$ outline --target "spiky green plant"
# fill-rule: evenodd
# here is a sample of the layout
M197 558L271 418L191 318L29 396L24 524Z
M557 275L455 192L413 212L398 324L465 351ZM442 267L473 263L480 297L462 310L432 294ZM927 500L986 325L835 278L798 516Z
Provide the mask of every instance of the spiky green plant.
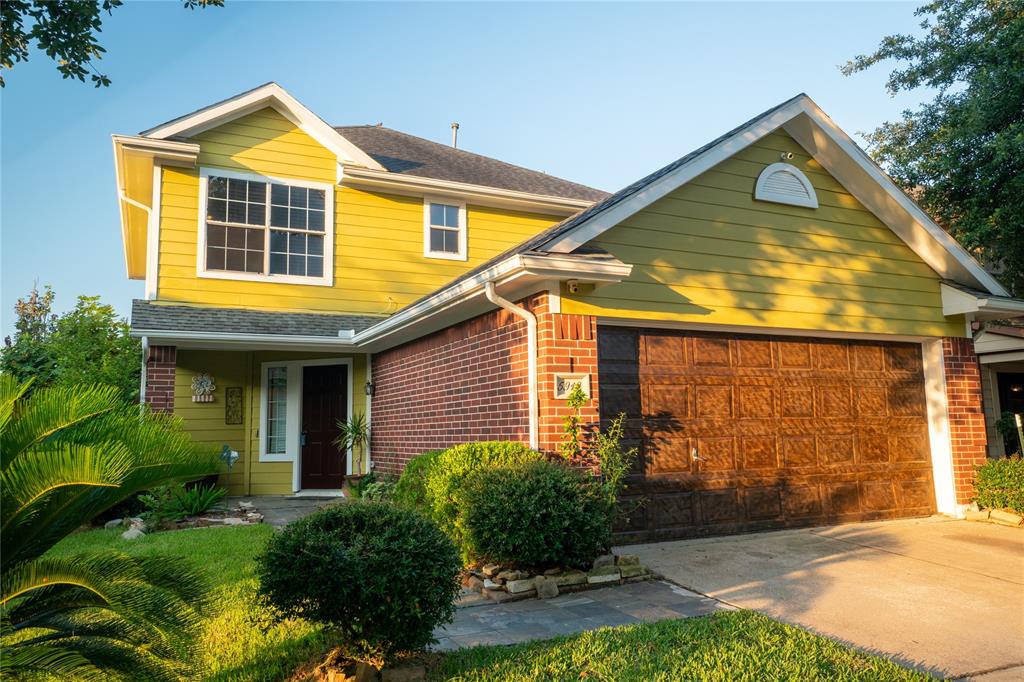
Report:
M96 515L133 494L164 483L197 478L218 471L217 454L196 447L174 418L150 414L122 401L116 388L106 386L45 388L26 396L28 386L0 373L0 487L4 491L0 517L0 677L20 679L41 676L82 679L177 679L187 674L194 632L206 592L203 578L184 559L175 557L134 558L117 552L62 557L46 556L47 549Z
M356 413L347 420L337 420L339 434L333 443L343 454L350 449L355 451L356 459L353 465L353 471L357 474L369 473L364 471L364 454L370 438L369 425L363 413Z

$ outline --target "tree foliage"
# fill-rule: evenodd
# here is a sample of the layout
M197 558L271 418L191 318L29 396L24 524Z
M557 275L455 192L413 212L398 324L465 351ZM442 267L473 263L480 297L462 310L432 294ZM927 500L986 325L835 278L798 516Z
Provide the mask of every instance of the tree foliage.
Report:
M218 471L218 454L198 449L173 418L149 414L123 402L115 388L107 386L43 388L27 396L28 385L0 373L0 487L5 495L0 517L0 647L0 674L4 679L34 677L53 679L178 679L186 674L198 618L207 591L199 573L181 557L134 558L117 552L55 557L46 554L57 542L106 509L136 493L169 482L193 479Z
M915 110L904 110L902 120L884 123L867 136L871 153L897 182L984 264L998 273L1014 294L1024 296L1024 0L936 0L915 11L922 18L923 36L887 35L872 54L858 56L841 68L846 76L894 59L898 64L888 77L887 88L891 94L923 88L935 90L935 97Z
M129 324L117 315L112 306L101 303L98 296L80 296L75 308L60 317L52 313L53 291L47 286L42 294L35 288L25 299L19 299L16 305L16 333L13 339L8 337L0 354L0 368L20 381L33 380L32 388L100 383L116 387L125 400L137 399L141 368L141 346L139 341L131 337Z
M57 68L64 79L74 78L85 83L87 75L96 88L109 86L111 82L107 76L97 71L94 62L100 60L106 51L98 42L98 35L102 29L103 14L111 15L114 9L122 5L124 0L3 0L0 7L0 69L11 69L16 63L27 61L33 44L57 64ZM183 0L184 7L190 9L203 8L209 6L223 6L223 0ZM0 88L6 84L0 75Z

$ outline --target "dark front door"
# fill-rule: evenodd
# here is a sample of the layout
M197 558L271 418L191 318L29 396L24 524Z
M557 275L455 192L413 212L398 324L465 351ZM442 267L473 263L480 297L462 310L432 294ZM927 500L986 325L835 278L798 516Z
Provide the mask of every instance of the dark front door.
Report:
M333 443L339 433L336 421L347 418L347 365L326 365L322 366L307 366L303 368L302 424L301 449L301 488L306 489L339 489L344 478L345 468L345 456Z
M630 512L616 530L622 540L653 540L924 515L935 512L921 348L916 344L601 327L598 336L601 417L607 421L623 411L627 416L627 438L640 449L640 459L623 507ZM643 499L630 501L629 493Z

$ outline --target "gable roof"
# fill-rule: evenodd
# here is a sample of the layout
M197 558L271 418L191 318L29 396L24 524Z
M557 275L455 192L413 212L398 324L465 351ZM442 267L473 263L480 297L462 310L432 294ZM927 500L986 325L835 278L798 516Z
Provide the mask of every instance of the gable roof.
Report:
M511 164L489 157L470 152L378 125L360 125L356 126L336 126L335 130L371 157L390 173L491 187L532 194L593 201L603 199L608 193L550 175Z
M905 242L920 258L943 278L983 290L997 296L1009 296L1008 291L883 172L880 167L862 150L805 94L802 93L760 114L699 148L503 253L478 268L482 270L516 253L535 251L570 253L719 163L782 127L853 195Z

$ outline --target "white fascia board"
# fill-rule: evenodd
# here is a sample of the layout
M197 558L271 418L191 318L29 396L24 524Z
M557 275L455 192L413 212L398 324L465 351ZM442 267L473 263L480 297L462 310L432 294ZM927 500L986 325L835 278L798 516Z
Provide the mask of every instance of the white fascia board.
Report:
M569 253L682 186L694 178L764 137L799 113L801 100L797 99L784 107L756 121L672 171L626 199L597 214L546 246L543 250L558 253Z
M580 268L580 263L578 259L565 257L522 254L523 269L529 274L557 279L561 277L569 276L585 282L618 282L628 277L632 273L633 265L620 262L589 262L585 264L585 268Z
M132 328L130 335L137 338L149 337L152 345L164 341L177 342L181 341L246 344L262 347L265 343L300 347L313 346L331 347L340 350L354 350L352 339L354 335L350 330L344 330L348 334L338 337L295 335L248 334L228 332L206 332L182 330L148 329L140 329Z
M557 197L451 181L392 173L347 166L344 170L342 184L383 188L395 193L422 196L427 192L476 201L485 205L543 211L568 216L592 206L593 201Z
M785 129L803 146L862 203L866 205L936 272L946 278L981 287L997 296L1009 296L1009 292L976 261L962 246L937 224L904 192L891 179L864 151L809 98L801 98L797 103L801 110L815 125L810 128L795 124ZM923 233L943 251L938 254L916 235L915 231ZM860 179L844 166L844 162L853 162L861 174ZM943 262L942 255L950 256L953 262ZM878 193L879 188L883 192L885 201Z
M940 289L944 315L971 314L978 314L991 317L995 319L1001 317L1017 317L1024 316L1024 300L1005 297L997 297L977 296L942 282Z
M191 136L268 106L272 107L326 148L333 152L340 161L346 161L385 172L384 167L344 137L328 124L275 83L269 83L143 132L144 137L163 139L174 136Z
M934 270L945 278L982 288L997 296L1008 296L1008 292L958 243L940 227L901 190L891 180L809 97L801 96L782 108L754 122L628 198L598 213L543 248L547 251L569 253L685 184L702 173L783 126L810 154L843 183L851 193L867 206ZM862 177L860 183L850 172L842 173L843 162L849 166L856 167ZM814 125L804 127L792 121L803 113Z

